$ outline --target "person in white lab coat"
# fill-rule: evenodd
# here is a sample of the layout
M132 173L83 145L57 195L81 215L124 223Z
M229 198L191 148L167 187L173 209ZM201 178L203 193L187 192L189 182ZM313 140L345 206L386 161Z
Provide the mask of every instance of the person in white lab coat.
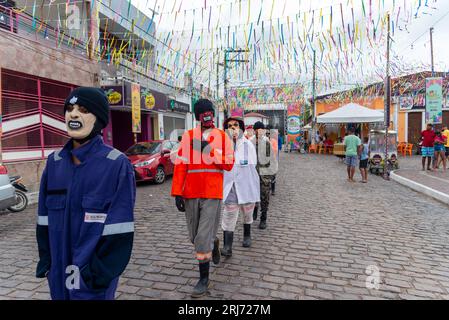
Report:
M224 207L222 223L224 242L223 250L221 251L223 256L228 257L232 256L232 248L234 232L240 212L243 212L244 228L244 234L243 247L251 247L251 225L253 222L253 213L256 203L260 201L260 185L259 176L256 169L257 161L257 154L254 144L244 137L244 132L245 128L243 119L236 117L232 117L225 120L224 127L234 142L235 162L232 170L224 173L224 186L223 190Z

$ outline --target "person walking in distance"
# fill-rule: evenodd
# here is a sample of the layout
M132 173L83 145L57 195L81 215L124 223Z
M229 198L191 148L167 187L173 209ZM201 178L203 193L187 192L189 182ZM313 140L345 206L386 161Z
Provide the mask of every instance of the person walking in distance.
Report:
M369 138L365 136L362 146L360 146L361 150L360 157L360 162L359 166L362 178L362 183L367 183L368 181L368 163L370 154L369 147Z
M210 283L209 278L210 260L217 264L220 260L219 240L216 236L219 227L223 193L223 181L224 171L232 170L234 163L234 154L232 142L225 132L216 128L214 124L215 109L211 101L200 98L194 106L195 119L201 123L197 127L184 133L181 144L175 164L171 193L175 198L176 206L180 212L185 212L190 240L194 246L196 259L198 259L200 279L193 289L192 297L197 298L206 294Z
M235 163L232 171L225 172L224 179L224 208L222 222L224 245L221 252L224 257L232 257L232 248L235 228L238 220L239 212L243 213L244 227L243 247L251 247L251 225L253 222L253 212L256 203L260 201L260 183L258 174L256 169L257 161L257 156L255 147L249 140L244 137L244 123L243 119L236 117L232 117L225 120L224 127L233 140L235 153Z
M346 136L344 140L346 160L348 179L349 182L355 182L354 177L359 153L359 149L362 144L360 138L355 135L355 131L353 127L348 128L348 136Z
M434 156L434 146L436 135L434 130L433 129L433 125L429 123L427 126L427 129L421 132L422 144L422 150L421 148L422 156L422 171L425 171L426 160L427 158L427 169L428 171L432 171L431 164L432 166L432 159Z
M109 102L102 89L81 87L72 91L66 101L64 107L67 132L71 138L62 150L52 153L49 157L41 180L36 234L39 253L36 276L48 279L51 298L55 300L113 300L120 277L128 264L133 246L134 228L134 209L136 189L134 171L127 157L117 150L104 144L101 133L109 121Z
M280 153L279 155L278 135L278 131L273 129L271 126L267 126L266 131L267 138L269 139L272 148L275 154L275 159L276 163L271 165L275 165L278 166ZM275 195L276 183L276 174L273 174L271 184L271 195L273 196Z
M265 127L262 122L258 122L254 125L255 135L250 141L255 145L257 154L257 166L256 168L259 174L260 180L260 192L261 200L260 204L261 214L259 229L266 229L267 225L267 216L269 205L272 179L277 170L276 161L276 155L271 145L270 140L266 137ZM258 207L257 205L253 213L253 219L256 220L257 216Z

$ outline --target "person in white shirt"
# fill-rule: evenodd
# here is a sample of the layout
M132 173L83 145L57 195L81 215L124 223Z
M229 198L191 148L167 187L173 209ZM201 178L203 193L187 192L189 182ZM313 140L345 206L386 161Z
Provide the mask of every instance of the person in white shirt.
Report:
M231 117L226 120L224 126L234 143L235 161L234 166L232 170L224 173L224 185L223 190L224 208L222 222L224 248L221 252L224 257L232 257L232 250L233 238L239 214L241 212L243 213L244 227L244 232L243 247L251 247L251 226L253 222L253 213L256 203L260 201L260 182L258 173L256 169L257 161L256 147L244 135L243 130L245 129L244 122L241 118L235 117Z

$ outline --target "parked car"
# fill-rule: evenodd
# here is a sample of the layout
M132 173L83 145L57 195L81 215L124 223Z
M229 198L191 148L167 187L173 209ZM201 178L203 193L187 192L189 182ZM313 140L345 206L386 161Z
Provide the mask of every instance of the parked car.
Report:
M16 194L16 190L12 184L11 183L6 167L2 165L0 165L0 210L4 210L8 208L17 204Z
M179 142L164 140L140 142L130 147L125 153L129 159L134 168L135 172L136 181L153 181L158 184L162 184L165 180L167 176L172 175L174 170L174 163L172 162L170 157L171 153L179 147Z

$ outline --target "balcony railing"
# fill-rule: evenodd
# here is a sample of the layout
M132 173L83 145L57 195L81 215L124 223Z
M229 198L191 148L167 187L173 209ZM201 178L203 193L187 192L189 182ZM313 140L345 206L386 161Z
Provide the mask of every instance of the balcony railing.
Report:
M0 4L0 28L6 30L24 38L36 41L48 47L62 48L67 49L81 56L86 57L86 52L88 51L89 43L70 35L70 31L59 27L59 25L55 27L37 19L28 13L18 11ZM147 61L141 63L132 55L125 52L118 52L106 54L100 50L93 50L92 60L100 61L117 66L119 70L130 76L135 72L140 75L169 86L177 90L183 90L176 83L175 75L160 74L154 70L154 62ZM215 95L212 89L209 95L213 98ZM194 87L199 89L200 85L195 82ZM205 89L203 93L208 96Z

